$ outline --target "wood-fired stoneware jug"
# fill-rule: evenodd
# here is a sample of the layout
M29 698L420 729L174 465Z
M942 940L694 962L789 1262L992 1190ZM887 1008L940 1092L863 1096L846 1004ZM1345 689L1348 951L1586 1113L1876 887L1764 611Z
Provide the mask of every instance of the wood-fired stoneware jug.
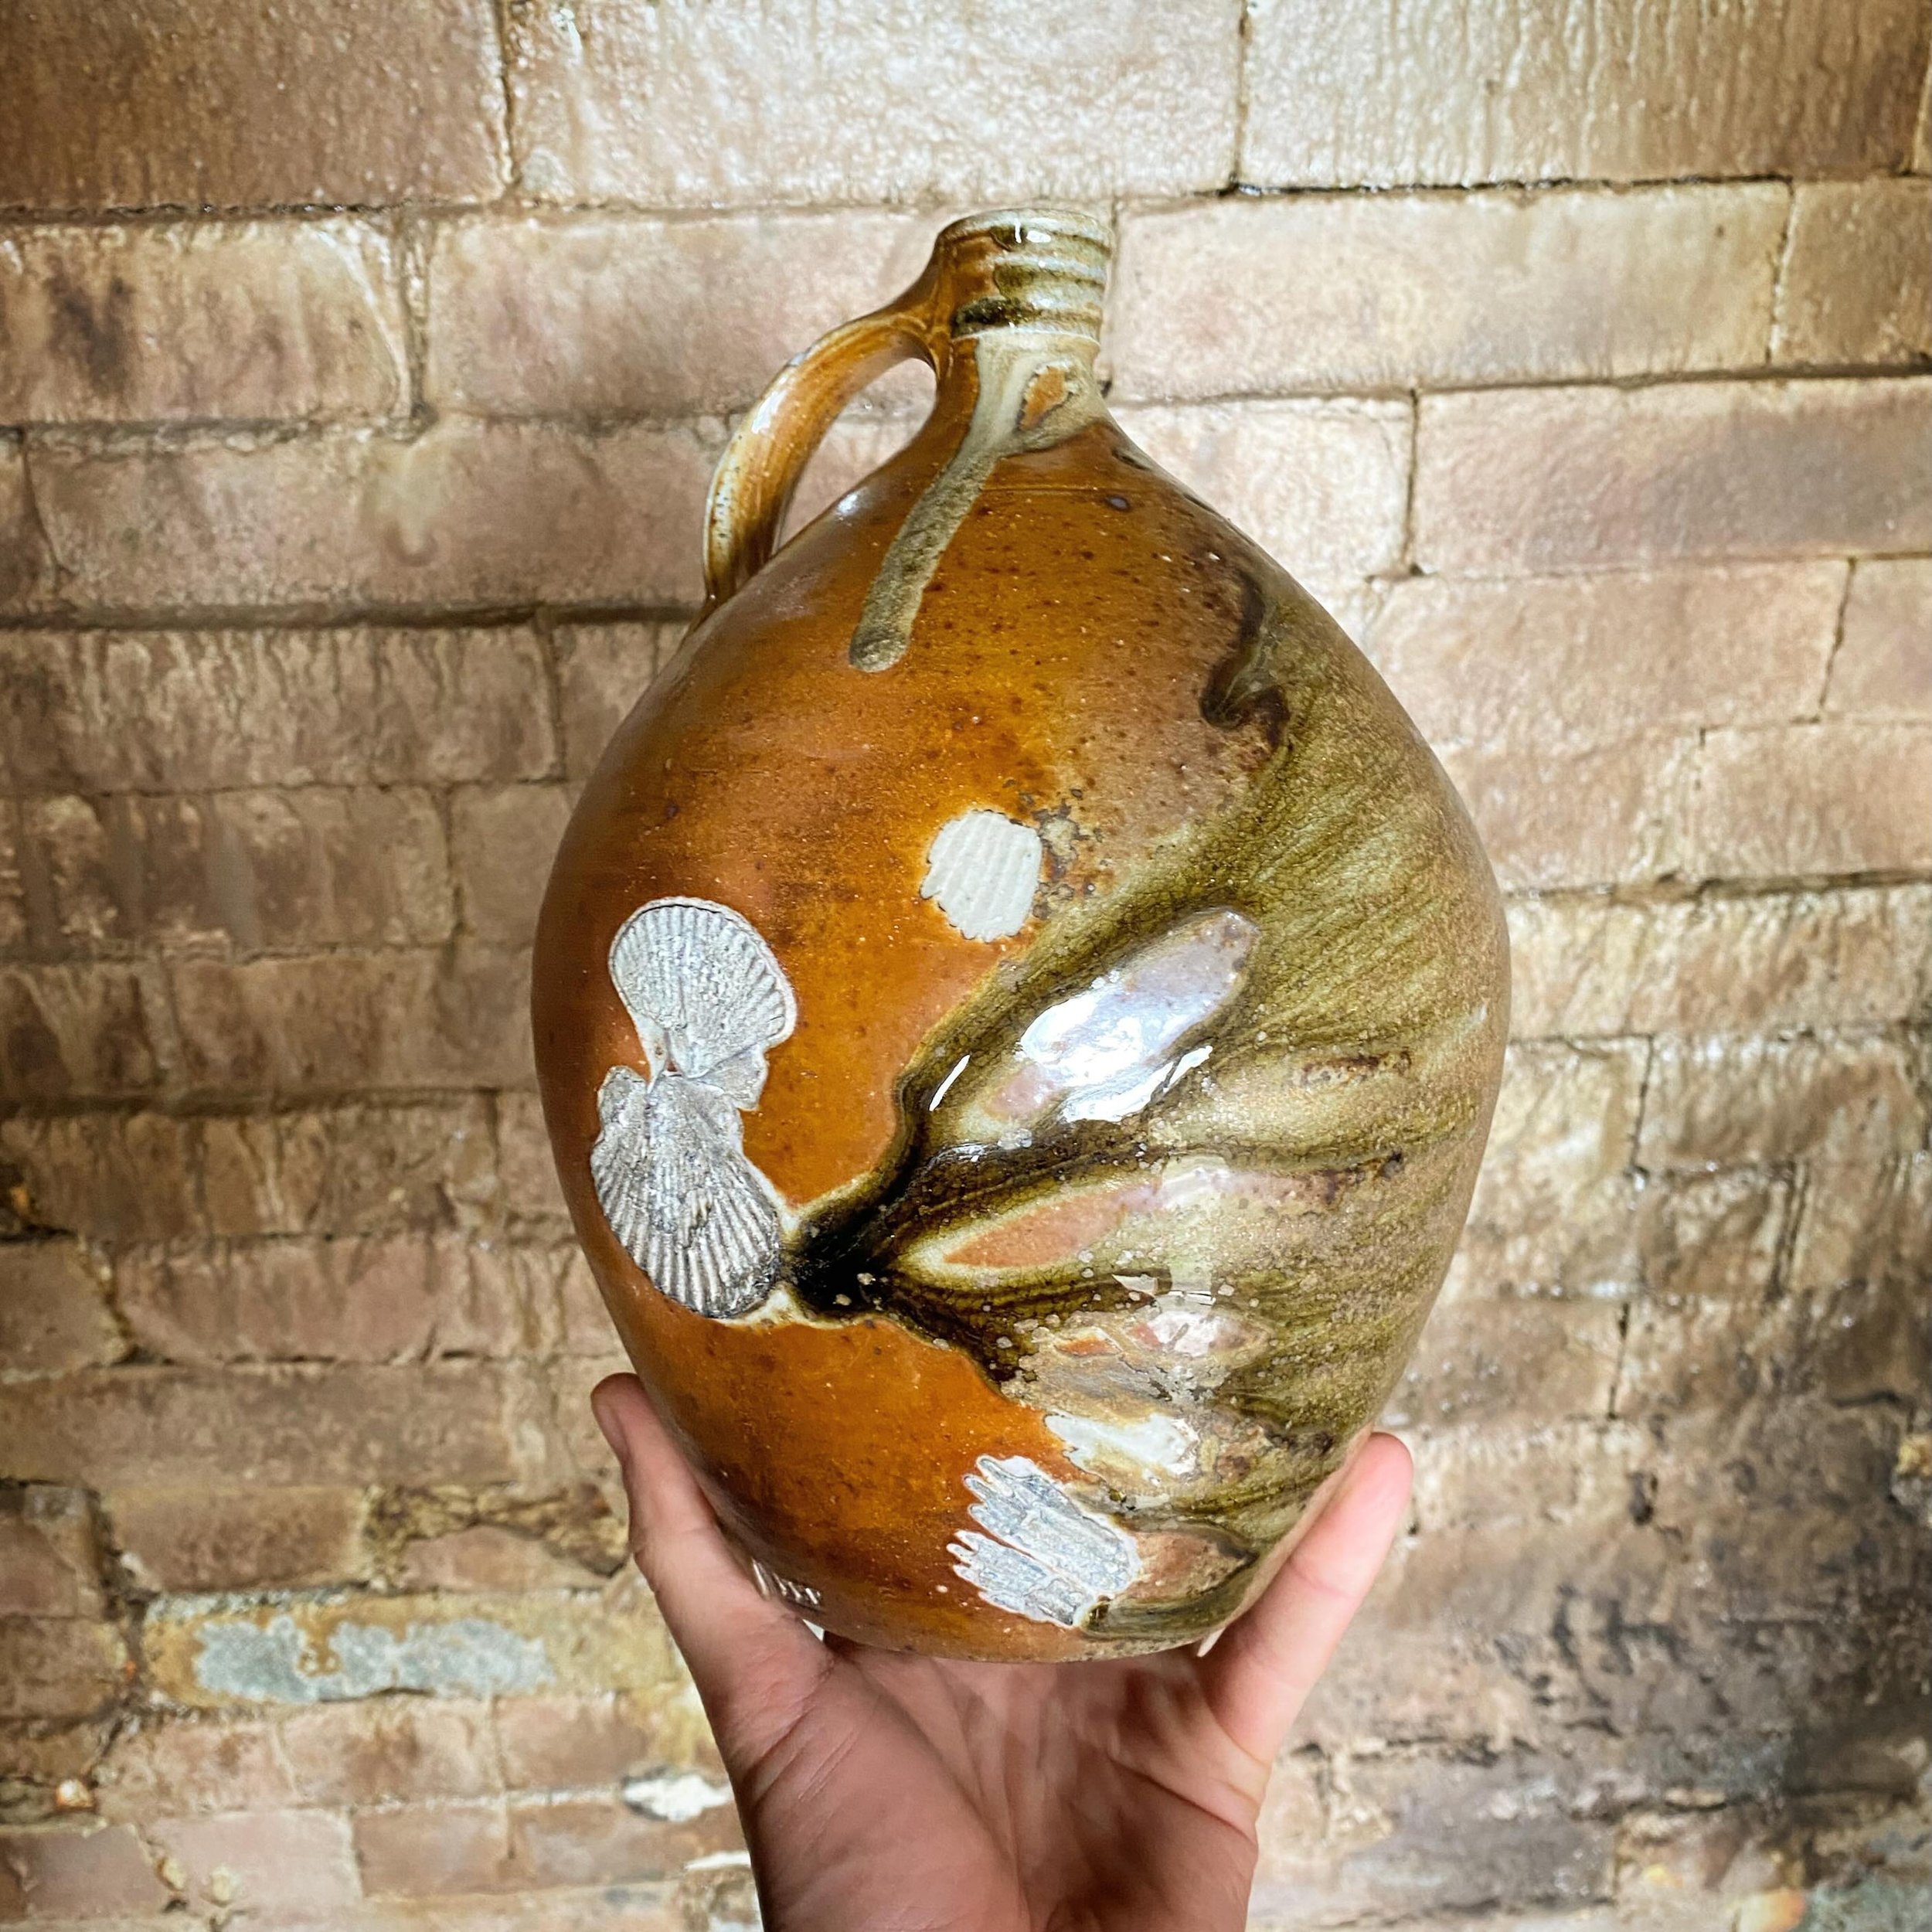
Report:
M1094 373L1111 237L1082 213L1027 209L955 223L903 298L829 335L781 372L729 443L709 500L704 612L604 754L563 841L543 909L535 961L535 1033L549 1133L577 1229L633 1361L761 1585L818 1624L865 1641L965 1657L1064 1660L1199 1641L1241 1610L1281 1560L1311 1498L1361 1440L1410 1353L1464 1219L1498 1083L1507 1019L1507 947L1494 880L1461 804L1403 711L1334 621L1272 560L1140 453L1107 414ZM777 533L802 466L838 410L891 363L917 356L936 372L936 403L915 440L780 549Z

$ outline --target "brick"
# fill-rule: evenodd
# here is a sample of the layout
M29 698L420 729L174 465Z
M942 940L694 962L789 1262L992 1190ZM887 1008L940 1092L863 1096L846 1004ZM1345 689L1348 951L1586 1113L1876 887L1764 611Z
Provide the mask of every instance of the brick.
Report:
M638 1602L618 1592L379 1595L351 1594L248 1602L233 1596L162 1598L148 1612L142 1643L152 1683L165 1696L189 1708L318 1706L400 1692L457 1700L599 1690L654 1691L673 1679L668 1640L640 1590Z
M0 800L0 956L22 950L27 936L29 913L22 871L22 838L16 811L5 800Z
M1507 889L1550 889L1659 879L1678 872L1682 866L1685 828L1696 774L1697 741L1689 736L1651 736L1577 751L1481 746L1447 748L1441 760L1474 820L1498 881Z
M502 1701L495 1709L504 1777L512 1790L592 1789L617 1784L665 1766L692 1767L714 1776L720 1767L694 1687L675 1665L675 1679L653 1694L604 1692L573 1697L533 1696Z
M1644 735L1785 722L1815 716L1824 692L1846 585L1842 563L1737 566L1502 582L1413 577L1392 586L1371 633L1368 653L1433 747L1509 744L1535 753L1606 746Z
M1851 1281L1821 1297L1811 1311L1811 1331L1805 1360L1806 1373L1827 1400L1837 1404L1889 1402L1908 1408L1923 1393L1928 1362L1932 1362L1932 1316L1922 1295L1913 1295L1905 1286L1913 1277L1903 1270L1894 1277ZM1926 1240L1921 1233L1917 1280L1923 1283Z
M1843 617L1842 642L1832 667L1824 709L1833 716L1873 716L1922 723L1932 719L1932 560L1862 561L1854 567Z
M0 1359L13 1374L56 1374L118 1360L127 1347L106 1305L102 1274L81 1244L69 1240L43 1239L0 1243Z
M322 19L260 4L213 11L191 0L153 0L107 15L29 0L12 18L13 111L0 136L0 204L49 209L376 203L407 198L492 198L503 178L503 110L492 15L447 0L400 10L357 0Z
M170 1058L165 1019L153 973L145 966L104 964L0 967L0 1100L32 1102L118 1098L154 1090L166 1082Z
M50 1117L17 1115L0 1120L0 1158L19 1172L19 1189L32 1223L94 1238L172 1239L196 1232L201 1223L196 1184L198 1124L153 1114L90 1114Z
M554 645L560 692L566 774L573 781L589 777L614 731L672 656L689 626L681 622L649 624L617 624L563 627L556 633Z
M299 1233L371 1234L472 1223L488 1207L496 1192L488 1103L478 1096L457 1096L415 1102L359 1101L281 1113L211 1117L197 1124L205 1211L193 1230L217 1236Z
M1932 886L1910 885L1629 904L1594 894L1518 900L1510 903L1512 1031L1521 1038L1630 1035L1656 1032L1728 1032L1890 1022L1913 1017L1932 991Z
M0 245L0 322L13 352L0 372L0 420L22 423L372 417L393 413L406 405L406 383L400 289L389 240L366 222L339 219L322 221L17 228Z
M454 859L466 930L479 939L499 944L526 947L534 938L538 910L573 802L570 791L560 784L466 789L456 794L451 804Z
M507 1814L501 1804L430 1808L420 1806L359 1815L352 1823L363 1888L372 1896L413 1897L504 1889L520 1879L512 1862Z
M118 1731L96 1777L101 1811L107 1818L141 1822L156 1818L293 1805L296 1792L274 1730L268 1724L143 1716Z
M315 1240L277 1238L125 1251L116 1260L116 1302L131 1335L149 1359L191 1362L311 1359L367 1362L400 1361L447 1353L509 1355L538 1339L522 1308L522 1281L501 1252L471 1247L459 1236L411 1234Z
M194 440L162 447L98 451L61 444L36 452L36 505L66 570L61 594L72 608L104 612L387 604L467 608L537 602L660 603L693 599L699 586L701 508L716 451L696 430L631 425L598 432L555 423L485 423L452 418L408 440L370 432L339 432L283 441Z
M1323 587L1394 568L1400 560L1412 436L1407 406L1386 403L1262 402L1178 407L1141 406L1120 411L1121 425L1150 455L1307 583Z
M426 1480L485 1483L514 1480L521 1472L508 1420L517 1389L512 1373L495 1364L466 1362L402 1366L279 1366L219 1370L132 1367L83 1372L59 1381L0 1385L0 1437L11 1443L15 1473L29 1481L66 1481L105 1489L235 1485L338 1485Z
M169 972L182 1040L183 1077L194 1089L223 1095L321 1096L362 1090L529 1084L527 956L522 952L465 942L445 950L319 954L236 962L196 958L175 962Z
M355 628L341 629L0 634L0 782L25 791L206 791L274 786L427 784L532 778L549 773L556 758L542 646L528 629L403 630Z
M1922 1281L1932 1273L1932 1153L1919 1152L1886 1163L1815 1162L1805 1177L1801 1212L1790 1263L1791 1285L1798 1291L1810 1291L1855 1281L1894 1284Z
M594 1572L551 1549L536 1539L494 1524L478 1524L410 1544L397 1571L400 1583L410 1589L504 1594L594 1586L603 1580Z
M650 1817L609 1796L511 1806L510 1819L513 1855L529 1883L544 1886L636 1882L673 1876L690 1859L742 1845L743 1839L728 1798L688 1821L668 1821Z
M1604 1414L1614 1387L1620 1340L1620 1308L1612 1301L1531 1298L1481 1301L1459 1298L1439 1304L1425 1328L1417 1352L1381 1418L1385 1427L1440 1426L1488 1416L1531 1427L1543 1420Z
M29 488L23 456L18 439L0 432L0 607L28 601L44 592L51 565L44 531Z
M1919 1059L1909 1043L1886 1034L1851 1032L1763 1039L1665 1038L1657 1041L1638 1152L1640 1162L1651 1172L1705 1165L1768 1164L1821 1155L1828 1159L1876 1162L1913 1151L1923 1141L1930 1118Z
M1927 44L1926 21L1909 0L1880 0L1852 14L1832 0L1799 0L1778 10L1774 28L1755 8L1713 11L1681 1L1616 0L1587 20L1526 0L1418 0L1386 9L1332 9L1317 0L1274 0L1251 14L1241 179L1260 185L1311 186L1844 173L1896 168L1909 149Z
M662 418L745 408L793 355L837 324L876 308L910 285L925 264L935 225L930 216L869 210L790 216L762 215L675 221L598 213L567 219L495 216L453 223L438 231L430 259L427 399L437 408L487 416L628 414Z
M147 1590L196 1590L328 1587L362 1578L369 1566L362 1536L367 1502L362 1489L345 1486L287 1485L240 1489L206 1485L179 1488L117 1488L104 1498L119 1553L136 1582ZM209 1470L204 1481L219 1485L219 1471Z
M1732 1168L1654 1176L1641 1198L1640 1230L1646 1293L1654 1301L1761 1303L1772 1289L1795 1209L1793 1186L1787 1177L1755 1168Z
M1155 19L1124 0L1080 6L995 0L971 16L924 15L910 36L904 20L851 0L814 8L670 9L619 0L584 34L571 16L521 7L508 15L509 72L519 185L539 199L685 206L848 201L905 202L940 196L987 202L1046 196L1088 200L1117 192L1168 193L1221 185L1233 165L1240 43L1238 9L1228 0L1182 0Z
M1780 284L1771 356L1777 362L1830 365L1909 362L1932 359L1932 183L1920 179L1801 183L1794 191L1790 234Z
M1600 388L1507 391L1425 397L1419 407L1414 509L1415 554L1425 569L1475 573L1618 568L1681 560L1931 549L1932 381L1876 378L1868 380L1671 385L1629 391Z
M357 1701L302 1711L289 1716L281 1726L282 1747L303 1801L325 1806L358 1806L487 1796L500 1788L488 1706L440 1699L392 1699Z
M1932 726L1859 721L1709 733L1701 757L1686 866L1696 877L1781 877L1893 871L1924 872L1932 862Z
M0 1616L0 1717L53 1720L89 1716L112 1706L121 1694L128 1661L124 1645L115 1626L105 1621L77 1617L42 1617Z
M451 937L454 914L440 815L434 797L420 788L303 788L182 798L34 798L22 802L29 865L45 879L39 945L46 951L81 952L128 945L248 953L313 946L433 944Z
M1645 1049L1640 1042L1622 1041L1577 1049L1547 1043L1512 1046L1467 1227L1450 1278L1450 1294L1614 1293L1633 1280L1634 1199L1629 1170L1644 1085Z
M498 1161L505 1212L514 1218L554 1223L566 1219L566 1214L539 1100L533 1093L504 1093L495 1096Z
M347 1821L325 1812L295 1810L281 1811L254 1811L187 1818L155 1820L148 1828L148 1836L182 1869L191 1909L214 1906L267 1917L270 1923L346 1910L359 1901L361 1893Z
M66 1618L100 1617L104 1610L92 1516L87 1497L73 1490L12 1485L0 1489L0 1616Z
M0 1871L11 1870L19 1884L25 1911L19 1915L37 1919L104 1920L116 1915L158 1913L169 1903L169 1893L158 1876L136 1833L128 1826L90 1824L0 1832Z
M1754 366L1763 359L1788 197L1783 188L1758 184L1617 194L1564 190L1542 194L1234 199L1125 218L1110 340L1117 392L1124 396L1189 398L1260 392L1420 386L1553 378L1590 379Z

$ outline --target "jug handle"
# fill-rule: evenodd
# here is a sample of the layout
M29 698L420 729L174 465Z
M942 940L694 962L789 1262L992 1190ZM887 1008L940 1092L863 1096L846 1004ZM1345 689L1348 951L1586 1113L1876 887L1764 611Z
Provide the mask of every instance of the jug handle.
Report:
M898 363L917 355L937 368L933 273L930 270L894 303L834 328L781 369L730 437L714 473L705 510L704 563L707 611L728 598L770 560L777 548L779 530L804 468L836 416L861 390Z

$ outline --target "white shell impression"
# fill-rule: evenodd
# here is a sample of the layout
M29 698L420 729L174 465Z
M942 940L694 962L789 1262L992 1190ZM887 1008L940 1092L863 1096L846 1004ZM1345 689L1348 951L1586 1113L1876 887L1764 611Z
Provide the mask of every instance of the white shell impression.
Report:
M956 1572L989 1603L1015 1614L1069 1628L1081 1628L1103 1600L1123 1590L1141 1573L1138 1549L1132 1538L1110 1520L1077 1502L1029 1458L981 1458L965 1481L976 1499L968 1512L991 1536L964 1529L949 1547Z
M620 1064L608 1072L598 1095L601 1129L589 1158L597 1198L615 1236L658 1290L695 1311L717 1318L744 1314L766 1298L779 1274L784 1228L775 1192L743 1152L740 1110L755 1107L764 1082L766 1050L788 1036L796 1021L795 1000L784 974L760 934L737 913L705 900L677 898L654 901L634 913L617 934L609 954L612 979L634 1022L651 1074Z
M941 828L930 846L920 897L934 901L948 920L968 940L991 940L1009 937L1019 931L1029 916L1043 866L1043 846L1039 832L992 810L976 808L954 819Z

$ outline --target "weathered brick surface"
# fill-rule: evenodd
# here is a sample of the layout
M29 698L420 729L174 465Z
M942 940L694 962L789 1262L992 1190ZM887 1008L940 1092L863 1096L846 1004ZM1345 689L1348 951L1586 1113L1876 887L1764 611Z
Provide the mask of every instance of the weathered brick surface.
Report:
M913 20L850 0L823 7L673 9L613 0L587 33L574 15L519 5L508 15L517 178L526 191L546 199L686 206L961 198L979 201L1182 192L1220 185L1233 165L1240 49L1232 0L1185 0L1155 16L1124 0L1083 6L998 0L970 15L923 11Z
M492 13L455 0L400 8L358 0L325 18L259 3L213 9L191 0L151 0L107 12L29 0L9 11L12 111L0 134L0 204L53 209L379 202L415 196L439 200L493 195L502 179L503 111Z
M1253 9L1243 179L1269 185L1399 186L1410 184L1824 172L1896 168L1910 150L1928 34L1923 12L1905 0L1847 9L1831 0L1802 0L1769 13L1753 5L1713 12L1682 1L1617 0L1584 16L1534 0L1412 0L1383 9L1332 8L1320 0L1267 0Z
M180 420L372 417L394 413L406 404L406 380L400 288L392 243L368 222L338 219L130 226L45 226L0 230L0 336L10 352L0 366L0 420L24 423L158 422Z
M1913 0L1555 9L1494 0L944 9L464 0L307 12L146 0L114 17L25 1L1 145L0 294L0 1919L134 1932L200 1923L331 1932L679 1932L750 1917L733 1816L701 1707L624 1552L623 1498L587 1396L623 1357L563 1209L529 1063L526 947L549 853L574 798L696 607L700 504L731 413L818 332L905 284L945 210L1052 191L1112 212L1123 241L1102 359L1127 431L1307 581L1368 651L1461 788L1511 899L1513 1046L1466 1237L1389 1412L1418 1458L1411 1523L1280 1768L1263 1819L1257 1928L1711 1932L1902 1926L1922 1893L1932 1187L1932 502L1927 25ZM908 364L846 411L807 468L787 528L818 515L914 433L931 378Z
M1519 380L1536 377L1600 378L1752 365L1763 357L1787 202L1783 189L1756 185L1625 194L1562 191L1529 197L1497 195L1234 200L1131 216L1123 224L1111 352L1117 382L1124 395L1160 397ZM1605 283L1617 284L1619 300L1604 302Z
M1416 557L1426 568L1476 574L1639 566L1684 560L1906 553L1932 547L1932 381L1899 380L1669 385L1632 392L1601 387L1425 397L1418 417L1414 511Z
M1882 179L1867 182L1806 183L1796 190L1772 344L1774 360L1823 365L1922 362L1932 356L1932 183L1922 179Z

